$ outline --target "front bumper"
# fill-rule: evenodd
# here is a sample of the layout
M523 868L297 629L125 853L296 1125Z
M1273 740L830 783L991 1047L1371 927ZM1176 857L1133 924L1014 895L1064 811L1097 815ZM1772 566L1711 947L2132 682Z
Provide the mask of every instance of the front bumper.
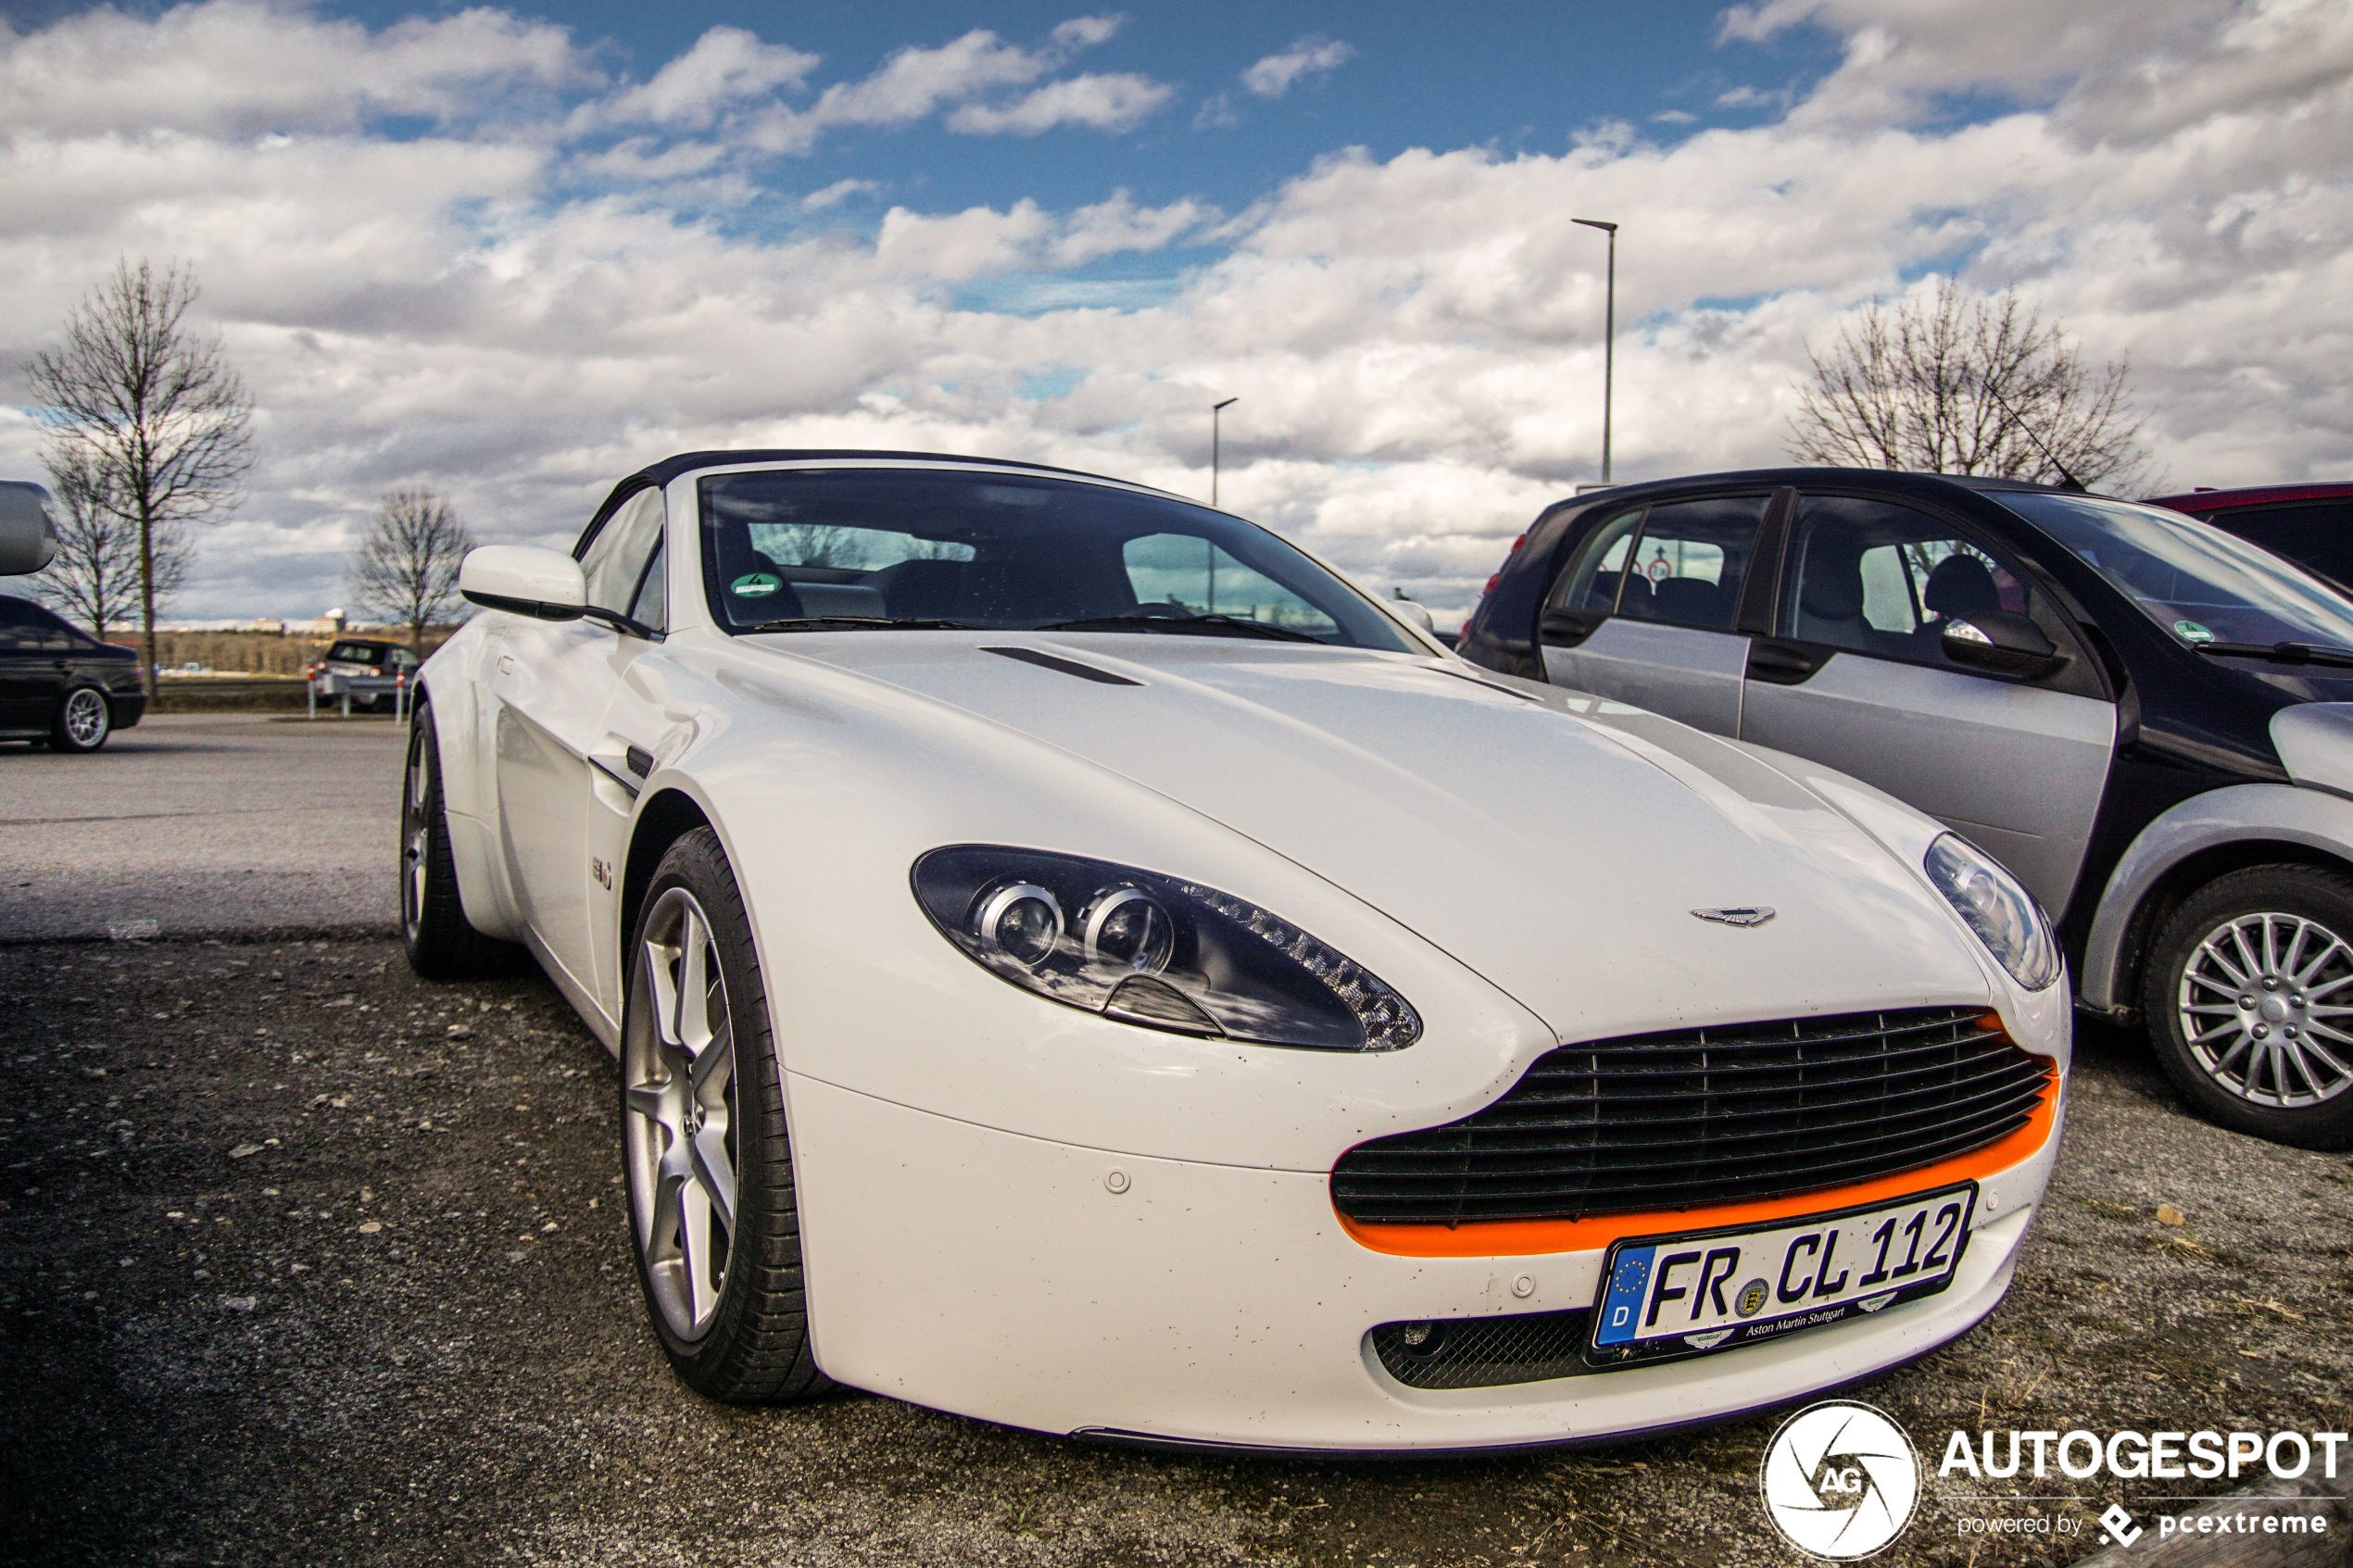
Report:
M1366 1337L1378 1323L1592 1307L1607 1240L1584 1249L1505 1256L1406 1256L1374 1250L1353 1238L1332 1208L1327 1175L1146 1158L990 1130L787 1073L816 1360L832 1377L864 1389L963 1414L1052 1433L1290 1450L1394 1453L1584 1442L1717 1421L1852 1382L1919 1356L1973 1326L2000 1302L2057 1153L2058 1116L2033 1152L1982 1177L1978 1224L1951 1287L1940 1294L1860 1318L1715 1356L1549 1381L1445 1391L1407 1388L1383 1370ZM1833 1191L1819 1195L1818 1210L1842 1207Z

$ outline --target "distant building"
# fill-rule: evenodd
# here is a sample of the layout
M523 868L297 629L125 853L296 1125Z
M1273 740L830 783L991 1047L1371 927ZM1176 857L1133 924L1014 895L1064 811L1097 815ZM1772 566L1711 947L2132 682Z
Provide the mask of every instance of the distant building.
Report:
M282 620L265 619L253 620L245 629L255 633L283 635L287 630L287 623Z

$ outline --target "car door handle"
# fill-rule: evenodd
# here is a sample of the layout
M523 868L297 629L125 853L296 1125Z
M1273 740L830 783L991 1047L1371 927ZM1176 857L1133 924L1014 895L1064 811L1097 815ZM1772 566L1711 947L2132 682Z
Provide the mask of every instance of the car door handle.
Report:
M52 661L52 668L60 671L65 671L70 668L69 660L59 659Z
M1591 636L1609 617L1603 611L1557 608L1545 611L1541 618L1539 631L1541 641L1547 646L1569 647L1578 646Z
M1771 684L1795 685L1811 678L1836 654L1834 649L1789 643L1756 640L1752 642L1746 670L1748 678Z

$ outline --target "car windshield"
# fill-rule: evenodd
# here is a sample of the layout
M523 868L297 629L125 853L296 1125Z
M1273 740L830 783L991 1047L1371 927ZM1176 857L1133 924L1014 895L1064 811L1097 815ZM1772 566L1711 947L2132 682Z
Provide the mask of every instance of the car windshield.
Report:
M956 626L996 629L1183 633L1422 652L1360 594L1266 530L1173 498L1041 475L953 469L763 470L708 476L698 483L706 589L716 619L730 631Z
M2353 605L2296 567L2218 529L2164 508L2069 494L1999 492L1993 497L2029 519L2100 572L2175 638L2186 644L2226 643L2263 645L2292 641L2353 649Z

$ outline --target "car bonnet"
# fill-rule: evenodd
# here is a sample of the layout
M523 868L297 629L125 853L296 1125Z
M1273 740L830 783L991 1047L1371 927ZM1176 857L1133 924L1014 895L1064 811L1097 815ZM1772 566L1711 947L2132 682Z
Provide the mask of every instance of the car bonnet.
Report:
M1956 922L1916 874L1822 799L1741 749L1622 706L1512 687L1435 659L1244 641L1159 635L799 634L774 646L955 706L1139 783L1302 865L1404 924L1528 1006L1566 1039L1689 1023L1985 1000L1989 983ZM1698 913L1756 907L1775 911L1760 925L1732 925Z

